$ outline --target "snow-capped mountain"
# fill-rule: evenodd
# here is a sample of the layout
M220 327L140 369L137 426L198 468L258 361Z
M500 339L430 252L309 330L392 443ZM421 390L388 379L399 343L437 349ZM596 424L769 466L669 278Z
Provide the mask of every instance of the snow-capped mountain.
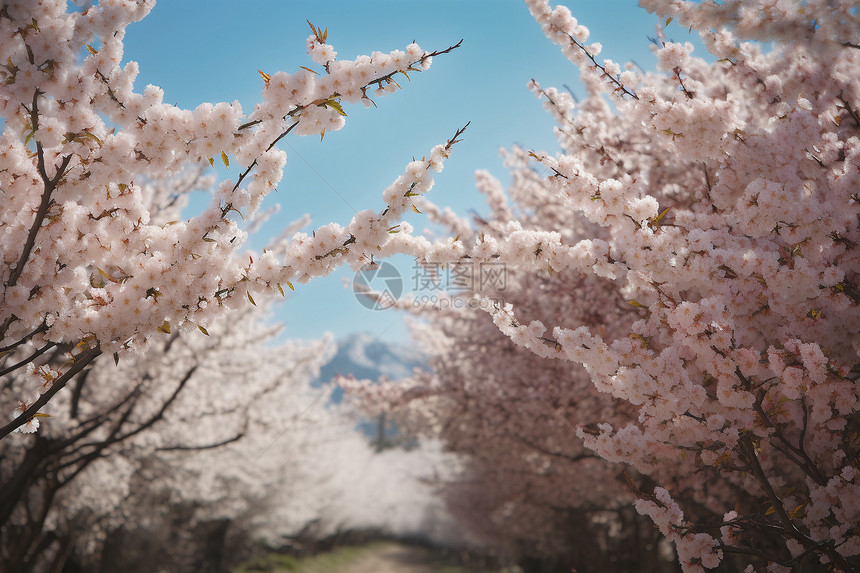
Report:
M351 375L356 378L375 380L383 376L396 380L411 375L413 368L425 365L425 356L416 349L406 345L383 342L368 333L355 333L337 341L337 350L332 360L321 368L320 374L315 383L324 384L339 375ZM343 392L337 388L332 397L333 402L339 402Z

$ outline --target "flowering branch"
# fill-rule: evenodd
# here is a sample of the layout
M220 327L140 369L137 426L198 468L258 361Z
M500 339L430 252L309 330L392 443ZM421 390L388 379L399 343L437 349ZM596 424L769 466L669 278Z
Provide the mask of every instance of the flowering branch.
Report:
M75 357L74 362L67 371L53 381L50 387L11 422L0 428L0 439L5 437L18 428L24 425L36 415L42 407L76 375L80 372L96 358L101 354L101 349L97 346L87 350Z

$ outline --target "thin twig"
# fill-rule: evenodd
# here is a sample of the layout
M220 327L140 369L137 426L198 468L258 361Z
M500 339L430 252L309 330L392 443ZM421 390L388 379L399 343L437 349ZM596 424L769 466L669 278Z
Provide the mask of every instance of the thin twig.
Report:
M629 90L617 79L610 74L606 72L605 67L598 63L591 53L586 49L584 45L579 42L571 35L567 34L572 43L574 43L578 48L584 52L586 56L590 59L594 67L602 71L604 76L610 80L610 82L616 86L615 91L621 91L623 94L628 95L638 100L639 99L637 94Z

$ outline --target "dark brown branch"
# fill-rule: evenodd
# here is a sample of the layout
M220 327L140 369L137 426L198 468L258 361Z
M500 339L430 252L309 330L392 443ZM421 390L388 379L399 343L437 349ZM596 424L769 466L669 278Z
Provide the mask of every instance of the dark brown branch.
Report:
M469 120L465 125L458 129L455 133L451 138L447 140L445 147L446 150L450 150L454 145L460 141L459 137L464 133L471 123Z
M174 451L197 451L213 449L235 442L241 439L245 436L245 431L242 431L234 436L225 440L210 444L197 446L189 445L179 445L156 448L156 451L163 451L167 452Z
M0 370L0 377L14 371L30 362L57 344L53 342L49 342L41 348L37 350L32 354L17 363L2 370Z
M511 438L547 456L560 458L570 462L576 462L588 459L597 458L597 455L589 452L585 452L575 455L571 455L560 452L549 450L522 437L514 434L507 434L507 437Z
M162 419L167 410L176 399L196 370L198 366L196 365L189 369L172 394L162 405L160 409L148 420L135 429L117 437L109 443L113 443L125 440L141 432L150 427L158 421Z
M628 95L638 100L639 99L637 94L629 90L617 79L605 71L605 67L598 63L589 51L571 35L567 34L572 43L576 45L591 61L594 67L595 67L603 72L603 76L609 79L611 83L615 85L616 87L614 91L621 91L623 94Z
M72 392L70 403L70 410L69 415L71 419L77 419L79 410L80 399L82 394L85 383L91 370L89 370L78 377L78 378Z
M93 360L101 354L101 350L99 346L89 349L80 355L76 357L74 364L62 375L54 381L52 386L21 414L8 424L0 428L0 440L8 435L13 431L26 423L58 392L76 375L86 367Z
M854 121L856 126L860 127L860 117L857 112L857 111L853 109L849 102L843 97L843 93L836 97L843 105L845 110L847 111Z
M110 85L107 77L98 69L95 73L104 84L107 90L108 95L113 102L120 108L124 110L126 107L124 103L118 98ZM136 115L136 119L143 124L147 123L146 119Z
M460 39L456 44L445 49L423 54L417 61L409 66L406 70L413 71L422 71L411 67L417 64L423 64L428 59L440 55L448 53L460 47L464 39ZM361 89L365 90L372 85L375 84L380 87L383 82L389 83L393 82L393 77L398 73L404 73L400 70L395 71L370 81Z
M29 333L19 340L14 343L4 347L0 348L0 353L3 353L13 349L25 343L34 336L47 330L47 325L44 321L40 326L33 331ZM14 319L8 321L4 324L4 328L0 329L0 336L6 335L5 334L6 329L18 318L12 317Z
M441 50L434 51L423 55L419 61L422 62L426 60L427 58L436 56L448 53L460 47L464 40L460 39L457 43L445 49Z
M806 535L799 531L784 507L781 500L772 487L760 464L750 437L746 434L739 441L744 456L749 464L753 474L765 492L781 523L785 534L797 540L807 549L812 548L825 554L841 569L846 572L857 571L856 567L851 566L846 559L839 554L832 545L821 546L813 541Z
M415 63L422 63L432 57L448 53L461 46L463 39L456 43L456 44L445 49L423 54ZM391 81L394 75L402 71L397 70L368 82L363 88L363 90L374 84L380 85L385 81ZM311 105L324 105L320 103L328 100L323 99L306 105L299 106L291 110L284 118L293 117ZM300 120L297 120L282 133L267 147L266 151L272 149L279 141L293 130L298 124ZM234 186L233 191L235 191L257 163L256 158L240 176ZM249 121L241 125L236 129L239 131L258 124L263 121L258 119ZM336 92L326 99L334 98L341 96ZM421 71L411 68L410 64L410 71ZM461 132L455 135L455 139Z
M57 466L55 471L59 474L60 470L76 465L78 466L70 473L64 475L60 483L64 485L70 482L86 468L91 463L103 455L102 453L108 446L119 441L116 437L119 433L123 426L130 418L136 405L136 401L132 401L118 419L109 430L107 437L102 441L82 444L74 449L72 453L82 450L89 447L93 448L91 451L76 458L65 462ZM140 388L138 385L132 393L133 398L140 395Z
M258 119L256 120L252 120L240 125L237 129L237 131L240 131L261 123L262 123L262 119Z
M776 493L771 485L760 464L751 439L748 435L744 435L739 441L743 455L750 467L753 474L759 482L781 522L786 533L799 540L805 546L809 546L810 540L797 529L782 504L781 500Z
M673 68L673 73L675 73L675 79L677 79L683 92L689 99L693 99L695 96L694 92L689 91L685 85L681 76L682 71L680 67Z
M778 560L774 555L749 547L734 546L721 543L718 546L719 549L726 553L755 556L767 561L777 563L786 567L790 567L799 563L808 555L815 551L811 549L806 550L795 558L788 560Z
M805 400L801 400L803 411L803 422L799 439L799 445L795 446L787 440L780 429L772 422L760 403L763 398L759 397L753 404L753 408L766 426L775 430L774 436L778 440L779 444L771 442L774 447L800 468L812 479L821 486L825 485L828 480L808 455L804 446L808 422L808 413ZM752 392L752 384L737 367L735 373L747 390Z
M71 154L62 158L60 165L56 167L54 177L49 177L46 170L44 152L41 143L37 141L37 167L44 186L41 203L37 212L21 254L16 266L11 272L9 280L6 284L7 288L15 285L23 272L26 263L35 244L37 234L43 223L52 202L51 196L65 172L72 158ZM34 110L36 110L36 96L34 96Z
M271 150L280 140L288 134L299 124L299 120L297 120L269 144L266 150L267 151ZM234 193L238 189L242 182L256 165L257 163L257 159L254 160L239 177L233 188Z
M284 137L288 134L299 124L299 119L292 124L283 132L267 147L266 151L270 150Z
M81 423L68 437L58 441L52 445L51 450L56 453L71 447L75 443L80 441L110 419L112 413L125 406L125 404L141 395L139 390L140 383L124 397L112 405L104 409L101 413L90 418ZM81 449L89 444L82 444L69 449L63 456L74 454ZM89 372L88 370L84 375L84 378Z

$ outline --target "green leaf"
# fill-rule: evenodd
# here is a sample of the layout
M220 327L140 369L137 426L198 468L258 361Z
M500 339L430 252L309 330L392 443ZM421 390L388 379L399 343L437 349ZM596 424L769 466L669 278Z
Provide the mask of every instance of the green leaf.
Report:
M210 163L210 166L214 168L214 158L210 158L212 157L208 158L208 162Z
M281 295L285 298L285 294L280 284L277 284L277 287Z
M222 151L221 154L221 158L225 166L229 169L229 159L225 152Z
M344 111L339 102L333 99L327 99L324 103L339 113L340 115L344 116L348 115Z
M287 281L287 284L289 288L293 291L295 291L295 289L293 285L290 281Z
M252 305L256 306L256 304L250 292L249 293L248 291L247 296Z
M171 330L171 328L170 323L166 320L165 320L162 325L157 328L157 331L163 333L170 334Z
M209 334L206 328L205 328L201 325L198 324L197 326L198 328L204 335L209 336Z
M658 223L666 214L671 208L671 206L665 209L654 219L653 223Z

